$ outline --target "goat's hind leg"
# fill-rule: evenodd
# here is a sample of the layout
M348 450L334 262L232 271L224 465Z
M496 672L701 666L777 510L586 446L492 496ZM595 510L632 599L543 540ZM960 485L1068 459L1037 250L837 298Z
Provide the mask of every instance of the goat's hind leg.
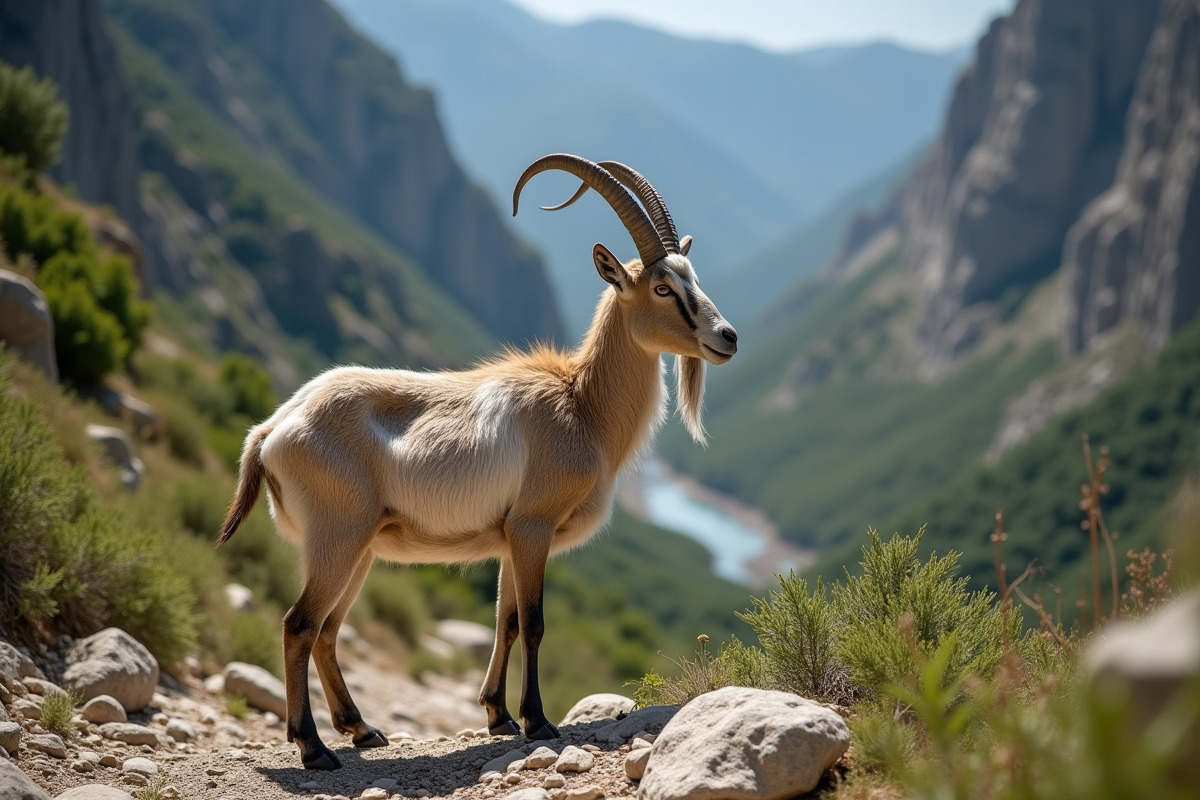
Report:
M306 540L305 567L305 584L299 599L285 616L283 628L287 707L287 738L299 746L304 768L327 770L341 768L340 760L320 739L311 710L308 683L308 663L325 621L337 606L367 549L357 544L353 535L341 539L345 546L315 549L311 540ZM320 533L324 536L337 537L345 528L344 524L331 526ZM330 537L327 542L339 540Z
M360 591L375 558L369 550L361 559L336 606L324 622L313 649L313 658L328 701L335 728L342 733L351 735L354 745L359 748L388 746L388 740L380 730L366 725L346 686L336 655L336 648L340 627Z
M520 733L520 728L507 709L506 698L506 673L511 649L518 635L519 627L515 588L512 577L513 567L508 558L502 559L499 572L497 594L496 634L493 652L478 702L488 711L488 730L491 735L516 735Z

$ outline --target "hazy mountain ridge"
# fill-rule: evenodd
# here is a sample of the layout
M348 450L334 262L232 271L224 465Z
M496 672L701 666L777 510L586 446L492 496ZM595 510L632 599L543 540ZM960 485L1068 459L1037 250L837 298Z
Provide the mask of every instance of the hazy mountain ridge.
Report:
M571 150L593 158L623 160L645 173L664 194L681 229L696 236L695 260L703 280L740 265L858 184L910 152L932 133L960 57L912 52L886 45L855 48L826 67L740 45L683 39L620 22L600 21L574 26L550 24L498 0L456 0L452 2L336 0L360 29L395 52L410 75L435 87L443 101L451 141L498 200L506 202L516 177L528 162L548 151ZM601 202L581 206L552 216L525 210L515 222L543 250L573 329L582 329L594 305L597 286L585 276L588 246L598 239L620 249L627 236ZM570 194L573 183L548 177L530 188L531 198L546 205Z

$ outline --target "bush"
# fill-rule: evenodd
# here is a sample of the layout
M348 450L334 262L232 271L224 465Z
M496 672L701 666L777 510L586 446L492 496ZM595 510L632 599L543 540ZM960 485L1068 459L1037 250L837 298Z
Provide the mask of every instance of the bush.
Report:
M232 396L232 408L235 413L242 414L255 421L264 419L273 412L278 402L273 390L273 383L270 373L258 363L245 356L237 354L228 354L223 361L220 370L220 380Z
M0 353L0 496L0 617L11 640L28 645L52 641L59 635L85 636L109 625L121 627L143 643L160 661L169 666L183 659L196 641L195 597L185 578L168 557L162 540L146 531L130 530L118 511L99 503L83 470L69 468L35 404L10 392L10 359Z
M61 155L61 143L67 129L69 114L66 106L57 100L57 85L48 78L39 80L30 67L18 69L0 61L0 151L23 157L27 167L36 172L57 162Z
M74 740L76 734L73 719L75 707L79 705L83 695L76 690L67 691L49 691L45 696L39 722L47 731L57 734L68 741Z

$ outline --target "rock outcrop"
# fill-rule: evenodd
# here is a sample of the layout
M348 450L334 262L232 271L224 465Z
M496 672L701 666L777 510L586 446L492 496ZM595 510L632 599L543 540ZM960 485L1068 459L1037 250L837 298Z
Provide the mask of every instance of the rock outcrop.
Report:
M1065 235L1085 204L1111 184L1123 143L1126 114L1157 12L1158 0L1020 0L1010 16L996 20L978 45L975 61L958 81L940 138L907 189L902 202L902 263L921 278L925 304L917 337L927 377L937 377L978 342L988 319L990 302L1014 284L1029 283L1058 269Z
M58 382L58 371L55 355L53 321L44 295L32 282L18 274L0 269L0 341L20 359L36 366L52 381Z
M1161 12L1144 60L1126 122L1125 144L1113 186L1089 204L1069 233L1063 259L1069 282L1068 308L1063 343L1067 355L1079 354L1104 333L1123 322L1131 322L1139 330L1147 356L1159 352L1181 325L1192 319L1200 305L1200 129L1200 3L1195 0L1162 0Z
M118 67L115 47L105 28L99 0L57 0L53 2L29 2L25 0L0 0L0 59L18 66L31 66L38 75L55 80L70 111L70 123L63 144L62 161L49 171L58 182L75 185L81 199L113 206L140 236L143 220L138 192L137 143L132 102Z
M128 712L140 711L150 702L159 678L159 666L152 654L139 642L123 630L116 628L107 628L78 641L67 656L67 668L63 676L63 685L80 691L83 700L89 700L100 695L110 695Z

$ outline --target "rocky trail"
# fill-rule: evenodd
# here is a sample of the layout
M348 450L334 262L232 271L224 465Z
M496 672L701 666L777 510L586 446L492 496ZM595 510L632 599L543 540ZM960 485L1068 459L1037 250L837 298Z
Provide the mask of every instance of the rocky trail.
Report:
M703 696L684 707L656 706L633 710L631 699L609 694L584 697L561 722L560 737L549 742L489 735L481 727L485 712L473 701L481 675L469 674L458 679L425 672L420 681L394 671L368 647L351 640L342 659L345 677L368 721L389 733L389 747L359 750L332 729L315 673L312 677L314 709L325 742L336 751L343 767L333 772L303 771L295 746L285 741L283 684L261 668L233 663L214 676L162 677L151 655L123 631L108 629L41 659L44 671L23 652L0 640L0 796L4 800L109 800L186 798L200 800L275 800L300 797L393 800L400 798L511 798L515 800L593 800L604 797L688 798L731 777L752 789L728 795L785 797L812 789L848 747L849 734L837 713L793 695L733 688ZM74 710L72 735L51 734L42 724L42 710L60 685L82 691L88 701ZM226 702L227 693L247 699L250 710Z

